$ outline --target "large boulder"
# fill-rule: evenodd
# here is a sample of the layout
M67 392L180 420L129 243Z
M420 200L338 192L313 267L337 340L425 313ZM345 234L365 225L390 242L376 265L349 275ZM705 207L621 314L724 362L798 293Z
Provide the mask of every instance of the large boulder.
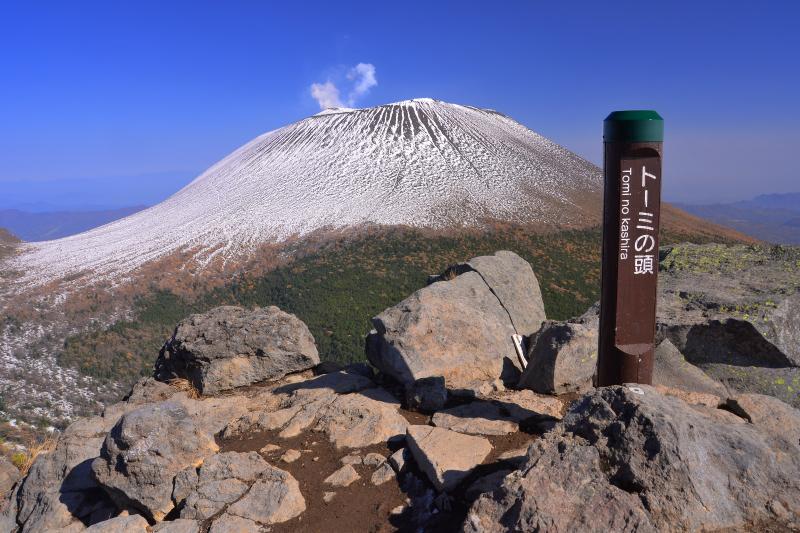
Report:
M172 497L173 481L176 474L188 466L197 466L207 457L217 452L218 448L208 428L191 417L186 408L179 403L170 401L146 405L125 414L106 436L100 456L92 464L92 470L95 478L120 508L136 508L153 520L160 521L174 508Z
M210 394L266 380L276 380L290 373L309 369L320 363L314 339L306 325L296 317L273 306L251 310L230 306L221 306L203 314L193 315L179 323L172 337L162 349L156 364L156 376L162 380L177 377L187 378L201 393Z
M547 532L574 531L603 533L608 532L656 532L636 495L616 487L605 479L601 459L597 450L589 446L577 444L570 438L553 439L546 437L535 442L529 450L527 463L524 468L505 476L499 489L481 494L472 506L464 523L463 530L470 533L482 533L514 531L532 531Z
M518 386L541 393L554 394L561 394L573 392L584 392L591 389L597 363L598 337L598 329L579 322L566 322L546 321L538 332L530 338L527 359L527 365L520 378Z
M427 287L419 290L398 304L384 311L373 319L374 330L367 339L366 348L369 361L384 373L405 384L410 384L421 378L443 376L449 389L465 387L477 381L493 381L498 378L518 375L516 351L512 339L513 334L527 335L536 331L545 317L538 282L529 264L511 252L499 252L493 256L480 257L453 268Z
M507 477L500 489L480 497L471 509L464 528L468 531L496 531L519 530L560 531L566 530L615 531L783 530L800 527L800 504L800 412L772 398L751 394L722 410L701 405L691 405L678 398L660 394L652 387L642 385L632 388L618 386L599 389L585 396L566 414L560 431L553 431L530 448L526 465ZM773 411L780 420L771 420Z

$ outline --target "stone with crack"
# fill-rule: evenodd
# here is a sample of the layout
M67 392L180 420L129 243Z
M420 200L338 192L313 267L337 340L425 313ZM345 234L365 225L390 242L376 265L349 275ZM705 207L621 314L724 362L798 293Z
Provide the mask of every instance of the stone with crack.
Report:
M544 315L538 283L529 265L512 252L500 252L496 255L476 258L373 318L374 331L367 339L367 357L379 370L406 385L423 377L442 376L449 387L457 389L478 381L493 381L502 377L507 378L519 374L517 354L511 336L516 333L527 335L537 330Z

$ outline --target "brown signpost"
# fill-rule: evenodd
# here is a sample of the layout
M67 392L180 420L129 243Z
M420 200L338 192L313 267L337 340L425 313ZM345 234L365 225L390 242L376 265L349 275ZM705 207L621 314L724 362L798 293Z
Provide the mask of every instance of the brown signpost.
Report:
M604 120L604 169L605 173L600 324L597 379L598 386L632 383L652 384L657 280L659 257L659 238L662 146L663 142L663 119L654 111L615 111Z

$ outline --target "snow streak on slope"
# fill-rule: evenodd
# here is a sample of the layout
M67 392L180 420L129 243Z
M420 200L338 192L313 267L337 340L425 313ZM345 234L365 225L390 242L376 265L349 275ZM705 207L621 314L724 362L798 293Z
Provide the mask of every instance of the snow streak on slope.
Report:
M485 219L541 223L548 226L581 225L597 221L602 178L598 168L498 112L426 99L418 99L361 110L330 110L262 135L214 165L179 192L158 205L102 227L59 240L24 245L16 266L27 273L27 281L45 281L92 269L103 278L122 275L151 260L179 251L201 249L197 259L208 260L212 254L231 259L252 250L261 243L278 241L325 227L335 228L366 223L443 227L479 225Z

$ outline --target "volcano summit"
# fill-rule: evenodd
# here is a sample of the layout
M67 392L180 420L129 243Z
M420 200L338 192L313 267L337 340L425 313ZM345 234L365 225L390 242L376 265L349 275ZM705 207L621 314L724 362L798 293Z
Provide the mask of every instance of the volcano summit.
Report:
M217 258L228 260L243 256L263 243L276 242L324 228L340 228L367 223L437 228L478 226L490 220L537 224L545 228L588 226L599 223L602 178L599 168L498 112L428 99L416 99L365 109L331 109L257 137L216 164L164 202L116 222L64 239L23 245L16 260L18 269L27 272L27 281L48 281L90 270L100 277L118 277L152 260L177 252L190 252L201 264Z

